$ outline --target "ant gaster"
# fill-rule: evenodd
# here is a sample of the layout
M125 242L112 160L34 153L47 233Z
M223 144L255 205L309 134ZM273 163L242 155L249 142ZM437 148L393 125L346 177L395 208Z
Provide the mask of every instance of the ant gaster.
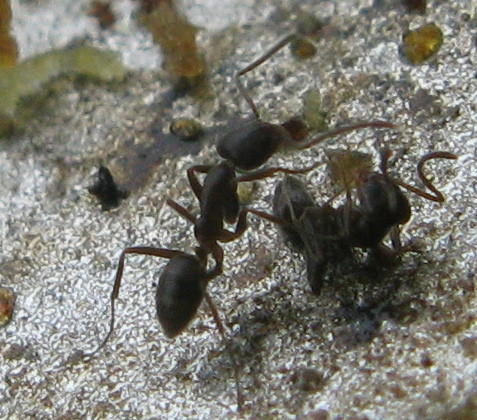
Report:
M202 249L198 247L195 255L189 254L182 251L151 247L128 247L122 251L119 260L113 288L111 295L111 317L109 331L102 343L92 353L85 353L84 357L91 357L104 347L114 330L115 316L115 302L118 297L124 270L125 257L129 254L146 255L165 258L170 260L163 270L156 289L156 307L158 319L167 337L172 338L180 334L195 316L200 305L205 298L211 308L215 318L216 309L206 291L208 282L222 273L222 255L221 250L214 255L216 259L215 266L211 269L207 269L207 255Z

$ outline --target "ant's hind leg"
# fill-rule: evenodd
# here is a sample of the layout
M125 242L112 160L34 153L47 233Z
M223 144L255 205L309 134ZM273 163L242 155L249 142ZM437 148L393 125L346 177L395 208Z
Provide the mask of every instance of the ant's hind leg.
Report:
M212 299L206 291L204 294L205 299L214 319L216 325L221 335L226 348L232 360L234 371L234 375L236 386L236 395L238 408L239 412L242 409L244 400L240 383L240 377L239 366L233 350L228 339L227 338L225 328L221 320L217 309Z
M124 269L125 258L127 254L149 255L169 259L171 259L179 255L185 255L182 251L151 247L130 247L123 250L119 259L118 266L115 277L115 280L110 299L111 303L111 316L109 330L106 336L97 348L91 352L82 354L82 358L90 358L92 357L105 346L113 332L115 320L115 301L118 296Z

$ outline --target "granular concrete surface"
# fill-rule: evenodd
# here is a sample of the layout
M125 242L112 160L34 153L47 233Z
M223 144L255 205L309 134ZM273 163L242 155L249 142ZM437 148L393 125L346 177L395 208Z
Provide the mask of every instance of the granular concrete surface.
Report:
M75 42L118 52L127 72L125 81L116 85L69 77L55 81L21 103L25 118L12 136L0 141L0 284L13 290L16 296L12 321L0 330L0 418L5 419L388 419L477 419L477 343L475 281L477 234L477 147L476 4L470 0L429 0L425 14L412 14L399 0L182 1L181 10L199 30L196 40L208 66L210 93L204 97L174 95L170 77L161 67L161 51L135 17L137 2L122 0L111 2L118 22L104 31L88 13L88 0L17 0L13 2L13 27L23 60ZM287 47L244 77L244 82L264 121L277 123L304 112L304 98L320 94L323 106L305 110L310 115L323 113L330 128L359 121L386 120L396 124L397 130L365 129L339 136L311 149L277 154L269 164L298 168L326 160L326 150L347 149L370 154L379 170L378 147L386 145L394 152L389 165L390 176L424 189L415 169L420 158L431 150L456 153L458 160L434 159L425 164L424 171L447 200L439 204L407 191L413 214L400 235L404 245L412 243L418 252L406 252L394 267L368 263L359 253L355 262L338 262L328 270L320 296L310 293L303 256L288 247L274 224L249 214L249 228L241 238L224 245L224 273L209 283L208 290L224 323L228 346L218 332L209 308L204 303L190 326L175 339L166 339L155 316L155 287L167 259L128 255L116 311L116 328L106 345L89 361L74 356L95 350L107 334L110 316L110 296L120 252L128 246L153 246L193 252L196 244L191 225L165 203L171 197L197 215L199 205L187 182L186 169L195 164L214 164L220 161L213 143L235 122L253 116L235 85L234 75L311 15L323 21L325 27L312 39L318 52L307 60L295 58ZM420 64L411 65L402 57L402 34L432 22L442 30L444 42L436 54ZM105 211L86 189L94 183L99 163L109 167L119 185L131 192L116 210ZM318 203L324 203L334 192L325 164L301 177ZM205 135L195 143L185 143L168 133L171 121L190 117L203 125ZM268 212L279 175L255 183L248 206ZM244 402L241 412L237 406L233 359L237 362Z

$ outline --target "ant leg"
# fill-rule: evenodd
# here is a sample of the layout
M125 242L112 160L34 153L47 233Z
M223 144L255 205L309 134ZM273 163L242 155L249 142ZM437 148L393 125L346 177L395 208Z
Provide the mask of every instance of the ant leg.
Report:
M278 167L272 167L260 169L255 171L246 173L237 177L237 182L247 182L251 181L264 179L272 176L277 173L292 174L303 174L315 169L320 166L326 164L323 162L318 162L308 167L297 169L286 168Z
M397 126L389 122L377 120L375 121L359 123L347 126L340 127L322 134L314 139L301 143L297 143L293 142L292 146L301 150L306 149L310 147L320 143L325 140L332 137L352 131L363 128L380 128L397 129Z
M181 205L175 201L171 199L167 199L166 201L169 206L171 207L178 213L193 224L195 224L196 220L196 218L186 209Z
M201 185L195 174L196 172L203 173L208 173L213 166L211 165L197 165L187 169L187 175L190 186L199 201L202 195L203 185Z
M397 180L396 181L400 186L422 197L432 201L439 202L444 202L445 200L443 195L429 180L423 173L423 167L426 162L431 159L441 158L448 159L452 159L454 160L458 158L455 154L448 152L437 151L426 154L422 157L418 163L417 167L418 175L421 180L427 189L429 189L433 194L426 193L426 192L401 181Z
M211 269L207 271L206 279L209 281L213 279L222 274L223 270L223 260L224 254L222 248L217 244L215 244L212 250L212 254L215 261L215 266ZM206 260L207 256L207 252L203 248L197 247L196 252L200 259L202 254Z
M388 162L392 155L392 151L388 148L387 147L385 148L380 150L380 170L382 174L387 176L388 174Z
M245 231L247 227L247 223L246 216L250 209L243 209L239 211L237 223L234 231L229 231L225 229L222 229L217 240L221 242L225 243L233 241L241 236Z
M291 224L278 217L262 211L261 210L251 209L247 209L247 211L259 217L281 226L284 225L291 225Z
M240 92L250 107L256 118L259 119L260 117L259 113L253 101L247 92L244 86L239 78L257 67L266 61L272 56L292 41L297 35L293 34L288 35L280 41L266 53L243 69L238 72L235 77L238 88Z
M180 255L187 255L181 251L161 248L147 247L130 247L123 250L120 257L116 274L113 288L110 299L111 301L111 317L109 331L105 338L96 349L88 353L83 353L82 358L90 358L103 348L111 336L114 329L115 317L115 301L119 295L119 291L123 274L125 257L128 254L134 254L155 256L163 258L170 259Z
M225 346L231 357L234 368L234 374L236 385L237 403L239 412L243 406L243 397L241 388L240 383L240 377L238 365L236 358L235 358L233 350L230 345L229 341L226 336L225 328L221 320L217 309L212 299L209 294L205 290L204 295L205 299L209 307L217 327L221 335L224 342Z

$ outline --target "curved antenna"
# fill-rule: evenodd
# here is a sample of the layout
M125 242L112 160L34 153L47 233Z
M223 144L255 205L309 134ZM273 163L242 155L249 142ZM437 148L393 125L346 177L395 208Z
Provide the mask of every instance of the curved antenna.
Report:
M289 34L268 51L259 58L237 73L235 77L236 83L241 94L244 98L250 107L256 118L259 119L260 117L259 113L253 101L246 90L240 79L240 77L244 75L257 67L266 61L272 56L296 38L296 34Z
M427 189L431 191L433 194L428 193L420 189L398 180L396 180L397 184L406 189L422 197L435 202L444 202L445 200L443 195L429 180L423 173L423 167L425 163L429 160L439 158L456 160L458 156L450 152L440 151L435 152L431 152L423 156L418 163L417 167L418 175L421 180Z
M300 143L293 142L293 147L301 150L306 149L310 147L320 143L325 140L332 137L352 131L363 128L378 128L397 129L397 126L395 124L385 121L379 120L375 120L377 121L364 122L336 128L324 133L317 137L311 140Z

